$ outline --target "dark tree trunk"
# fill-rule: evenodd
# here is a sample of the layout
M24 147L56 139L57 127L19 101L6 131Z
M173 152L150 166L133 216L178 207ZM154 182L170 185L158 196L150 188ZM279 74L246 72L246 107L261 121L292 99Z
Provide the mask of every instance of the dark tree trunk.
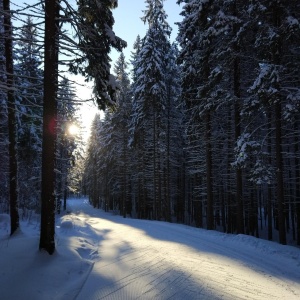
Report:
M123 162L124 164L122 168L122 182L123 192L121 196L122 198L123 213L123 217L126 218L126 214L129 213L131 213L131 209L129 212L129 199L127 199L127 164L126 145L126 137L124 133L123 135L123 145L122 150Z
M4 18L5 49L6 65L7 91L8 113L8 122L9 144L9 191L10 207L11 229L10 234L12 235L19 227L18 202L18 195L17 180L18 176L17 163L17 154L16 149L17 145L16 138L16 127L15 120L16 122L15 109L16 111L15 104L13 83L14 79L13 77L14 71L13 67L12 44L12 31L10 9L10 0L3 0Z
M213 197L212 176L212 156L211 135L211 117L210 112L207 112L206 117L206 167L207 193L207 229L210 230L214 229L214 221L213 202Z
M63 209L65 211L66 211L67 203L67 196L68 192L67 194L67 188L65 188L64 193Z
M281 103L277 102L275 105L275 121L276 147L275 145L276 151L276 167L277 197L278 220L279 240L280 243L286 245L286 237L285 220L284 197L283 171L282 143L281 122L282 113L281 110Z
M236 140L240 137L241 133L241 123L240 110L240 106L239 102L241 101L240 97L240 60L237 56L234 61L234 95L236 98L236 102L234 106L235 122L235 138ZM241 168L237 168L236 173L236 218L237 226L236 224L237 233L244 233L244 216L243 201L243 197L242 188L243 190L242 172ZM235 51L239 52L239 48L237 46Z
M168 104L167 117L167 123L166 146L167 157L166 166L166 197L165 201L166 205L166 220L171 223L171 212L172 208L171 199L171 188L170 179L171 175L170 168L170 162L171 158L170 149L171 136L170 129L171 131L170 120L170 112L171 108L170 97L169 95L167 106Z
M282 141L282 121L281 123L282 116L281 97L282 96L278 95L279 99L276 99L275 108L275 132L276 140L275 138L276 160L276 169L277 199L278 219L279 241L282 244L286 244L286 233L285 218L284 195L283 167ZM281 40L279 39L272 50L273 59L273 63L277 66L281 66L282 44ZM274 1L273 12L274 28L281 28L281 8L278 3ZM281 90L280 86L276 86L277 90Z
M46 250L49 254L53 254L55 250L55 242L54 238L55 232L55 159L56 134L57 118L57 100L56 102L58 83L58 34L59 28L58 24L59 16L59 1L45 0L45 41L44 74L44 92L43 115L43 131L42 154L42 173L41 196L41 228L39 248Z
M157 144L156 135L156 130L157 132L156 125L156 113L154 113L153 116L153 217L156 221L157 219L157 200L156 181L156 142Z
M295 185L296 189L295 193L295 212L297 221L296 228L296 235L297 245L300 245L300 160L298 156L299 150L300 149L299 144L299 139L296 135L295 138L295 152L296 156L295 161L296 170L295 173L296 181ZM297 118L295 126L295 132L298 132L299 128L298 124L299 120Z
M268 240L272 240L273 238L273 228L272 223L273 225L272 219L273 221L272 198L272 188L270 183L268 186L268 196L267 203L268 223ZM271 108L269 108L268 115L268 147L269 163L270 167L272 164L272 142L271 135L272 115Z
M230 129L228 130L227 145L227 173L228 175L226 185L226 191L224 195L224 200L225 206L224 208L226 217L225 218L226 230L225 232L229 233L233 233L234 231L235 225L233 220L233 216L234 208L233 210L232 191L232 178L231 180L232 174L232 170L230 162L233 160L231 148L232 150L233 146L231 131ZM232 117L231 109L229 109L228 112L227 127L231 129L233 115Z

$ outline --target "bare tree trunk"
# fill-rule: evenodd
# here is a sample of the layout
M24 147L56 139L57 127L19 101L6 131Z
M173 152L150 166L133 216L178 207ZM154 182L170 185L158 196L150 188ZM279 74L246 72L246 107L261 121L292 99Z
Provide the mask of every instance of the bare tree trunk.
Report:
M212 156L211 135L211 117L210 112L207 112L206 117L206 167L207 167L206 171L207 177L206 175L207 185L207 229L211 230L214 229L214 223L213 202L213 196L212 175Z
M272 240L273 238L273 225L272 227L273 221L272 223L273 218L272 199L272 188L270 184L268 186L268 196L267 203L268 223L268 240ZM269 165L272 165L272 146L271 131L272 119L272 115L271 108L269 108L268 115L268 147L269 161Z
M237 233L244 233L244 216L243 201L242 184L243 186L242 177L242 171L240 167L239 166L236 170L236 212L235 210L236 216L236 227ZM235 134L236 140L240 134L240 128L239 121L240 123L239 110L236 103L235 108L235 121L236 119L235 128Z
M44 74L44 92L43 115L43 131L42 154L42 173L41 196L41 228L39 248L47 251L50 255L54 253L55 249L55 242L54 238L55 232L55 162L56 158L55 156L57 123L57 100L56 102L58 83L58 36L59 28L58 24L59 16L59 0L45 0L45 41Z
M12 30L10 8L10 0L3 0L4 16L5 47L6 67L7 89L8 115L8 122L9 144L9 193L10 201L11 235L19 228L18 201L18 195L17 180L18 176L17 161L17 154L16 149L17 145L16 138L16 126L15 122L16 120L15 111L14 86L14 80L13 76L14 72L13 66L12 45Z
M241 134L241 127L240 106L241 96L240 87L241 83L240 82L240 60L238 56L234 60L234 95L236 98L236 103L234 104L235 124L235 139L237 140ZM236 215L237 229L237 233L244 233L244 215L243 194L242 189L243 191L243 186L242 169L237 167L236 172ZM236 46L236 51L238 54L240 50L238 46Z
M156 135L156 112L154 112L153 117L153 217L156 221L157 219L157 201L156 184L156 142L157 144Z
M129 198L127 201L127 164L126 145L126 137L124 133L123 135L123 142L122 153L124 166L123 164L122 169L122 182L123 192L121 196L122 198L123 213L123 217L126 218L127 210L128 212L128 207L127 202L129 205Z
M286 237L285 220L284 197L283 171L282 143L281 122L282 113L281 110L281 103L278 101L275 105L275 123L276 145L276 162L277 194L277 199L278 219L279 241L282 244L286 244Z
M171 197L171 188L170 179L171 175L170 168L170 162L171 156L170 151L171 135L170 114L171 106L170 95L170 91L167 102L168 109L167 112L167 120L166 141L166 152L167 156L166 160L166 197L165 201L166 205L166 220L171 223L171 212L172 208Z
M295 185L296 189L295 194L296 199L295 200L295 212L297 220L296 229L296 235L297 245L300 245L300 160L298 156L299 150L300 149L299 144L299 139L296 135L295 138L295 163L296 169L295 174L296 180ZM297 118L295 126L295 132L298 132L299 128L298 123L299 122L298 118Z
M281 98L279 94L279 99L276 99L275 108L275 133L276 137L275 141L276 159L276 174L277 182L276 180L277 188L277 197L278 219L279 241L282 244L286 244L286 233L285 218L284 195L283 167L282 141L282 121L281 123L282 115ZM281 63L282 47L280 39L272 50L274 64L278 67ZM280 28L281 24L281 8L276 1L274 3L273 12L273 16L274 24L275 28ZM280 85L277 89L280 90Z

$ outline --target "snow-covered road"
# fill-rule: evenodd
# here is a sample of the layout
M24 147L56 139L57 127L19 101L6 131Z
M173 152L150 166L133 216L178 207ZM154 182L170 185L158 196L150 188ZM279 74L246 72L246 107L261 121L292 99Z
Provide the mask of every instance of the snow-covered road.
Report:
M94 209L84 200L69 200L68 205L71 213L61 218L61 223L58 227L58 234L64 237L70 237L68 243L82 258L90 260L93 264L76 296L76 300L117 299L268 299L300 299L300 249L284 246L243 235L235 236L193 228L182 225L153 221L126 219ZM60 245L65 246L66 241Z
M86 199L68 199L68 214L57 216L56 229L56 252L51 256L38 250L40 219L40 215L29 215L21 219L21 231L16 235L9 238L9 215L0 213L0 300L88 300L111 299L115 300L152 299L164 300L168 299L189 300L219 299L232 300L240 299L283 300L300 299L300 249L289 246L285 246L243 235L229 235L214 231L209 231L172 223L124 218L92 208Z

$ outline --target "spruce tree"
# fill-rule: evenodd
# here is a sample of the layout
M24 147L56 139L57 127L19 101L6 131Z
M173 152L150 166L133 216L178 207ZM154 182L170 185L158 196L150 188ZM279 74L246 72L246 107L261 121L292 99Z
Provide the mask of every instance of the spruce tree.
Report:
M113 105L115 98L116 89L114 76L110 72L110 59L109 54L112 47L119 51L126 47L126 42L116 36L113 30L114 20L112 13L112 9L117 8L118 1L104 0L99 5L99 1L93 0L77 0L78 7L76 15L77 21L75 24L77 32L78 43L77 46L82 54L69 64L71 72L79 73L86 77L87 80L94 79L94 91L96 103L100 109L104 110L108 106Z
M57 155L56 168L57 172L56 185L56 211L60 214L62 198L63 200L63 207L66 208L66 199L69 192L69 179L72 167L75 165L76 155L76 150L79 140L79 123L76 116L78 108L76 105L76 96L74 88L71 83L67 78L63 78L59 83L57 102L58 102L57 123L56 154ZM78 132L72 132L71 128L77 128Z
M127 213L131 213L132 202L129 193L129 186L128 181L130 166L129 164L130 154L128 145L129 141L129 125L132 106L130 94L130 82L127 70L128 66L123 53L122 52L114 67L114 72L119 90L116 99L116 106L113 112L112 121L113 129L112 136L116 136L116 141L114 146L116 150L115 157L120 157L121 159L119 166L121 170L115 175L120 177L121 201L121 213L125 218Z
M151 202L140 205L149 218L157 219L162 217L162 203L161 182L160 178L161 172L161 158L159 150L159 136L162 131L162 121L163 111L166 107L167 95L165 79L165 72L167 65L167 55L170 48L169 36L170 34L170 28L166 21L166 14L163 8L163 1L147 0L147 8L144 12L143 20L148 23L149 28L143 40L142 44L135 67L137 71L133 94L133 127L135 131L135 135L139 140L135 142L141 147L144 159L140 162L141 168L151 170L152 176L147 172L142 180L141 185L145 179L149 183L142 189L145 189L143 193L149 193L149 197ZM147 131L151 135L146 135ZM145 211L147 206L148 212Z
M217 104L215 94L215 85L218 81L220 72L218 67L214 65L214 43L216 35L216 31L212 24L216 11L216 6L213 5L213 1L178 1L178 3L186 2L182 14L184 18L179 27L179 32L178 41L181 48L178 61L182 66L182 94L187 104L187 108L192 116L194 125L190 127L195 133L194 137L197 139L198 132L194 130L202 123L202 142L205 146L205 163L206 185L206 203L207 229L214 229L214 215L213 208L214 204L213 195L212 135L213 112ZM197 209L200 215L202 208Z
M288 149L285 145L288 122L293 122L293 116L297 111L297 105L295 101L298 97L299 89L299 50L299 25L300 20L299 9L299 4L292 1L264 1L262 0L252 7L251 11L259 24L255 38L255 45L258 50L259 68L257 77L251 89L258 95L260 103L271 112L275 131L275 140L274 151L275 155L276 185L276 193L277 203L275 212L277 216L277 222L279 233L279 243L286 244L286 228L289 220L287 213L288 208L287 204L291 199L287 196L285 172L286 164L285 149Z
M17 90L16 96L17 100L18 122L18 151L19 177L18 177L20 197L20 205L24 210L29 209L37 209L40 205L40 193L41 151L42 129L42 78L41 61L39 48L37 44L37 31L33 23L32 19L28 17L21 29L19 42L15 45L15 67Z

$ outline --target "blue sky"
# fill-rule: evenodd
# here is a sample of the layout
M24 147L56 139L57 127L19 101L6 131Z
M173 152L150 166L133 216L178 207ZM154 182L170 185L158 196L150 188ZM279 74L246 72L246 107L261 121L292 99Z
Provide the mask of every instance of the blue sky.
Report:
M117 36L118 36L127 42L127 47L123 51L127 62L130 61L132 48L138 34L142 37L144 37L148 26L144 24L141 19L143 12L146 8L146 4L144 0L118 0L118 8L113 10L113 14L115 21L113 29ZM181 10L180 6L176 4L176 0L166 0L164 3L164 8L168 17L167 21L172 28L171 41L176 39L178 28L174 23L179 21L183 18L180 15ZM84 127L89 128L92 120L94 117L95 113L99 112L93 104L87 103L82 107L81 111L83 116L82 121ZM110 56L112 60L111 65L113 71L114 68L114 63L121 54L113 49ZM78 87L79 96L86 97L91 93L91 89L85 88L79 89ZM90 132L86 129L88 134ZM100 115L103 115L102 111Z
M143 12L146 8L146 4L144 0L118 0L118 8L113 10L113 15L115 20L115 24L113 28L117 36L123 39L127 42L127 48L123 51L125 55L127 61L129 61L133 45L135 41L138 34L142 37L146 34L147 26L139 19L143 16ZM165 0L164 3L164 8L168 16L168 23L173 29L171 36L171 41L174 41L176 38L178 27L174 23L182 20L180 15L181 10L180 6L176 4L176 0ZM111 51L111 57L114 62L118 58L120 54L116 51Z
M141 20L142 15L143 17L143 12L146 8L145 0L118 0L118 8L113 10L113 15L115 20L115 24L113 28L117 36L123 39L127 42L127 48L123 51L125 55L127 61L129 60L133 45L135 41L138 34L142 37L146 34L147 26ZM181 10L180 6L176 4L177 0L164 0L164 6L165 10L168 16L168 23L173 29L171 36L171 41L174 41L176 39L178 27L174 23L179 21L183 18L180 15ZM19 1L13 1L11 6L12 10L13 9L17 8L12 4L16 3L22 7L27 4L29 5L37 2L37 0L21 0L20 2ZM120 54L116 51L113 50L111 53L111 57L113 61L112 66L113 68L114 61L118 58ZM69 0L69 3L74 3L76 0ZM18 22L14 23L18 25Z
M123 51L128 63L130 61L132 48L138 34L142 37L146 34L147 26L141 20L143 12L146 8L146 4L144 0L118 0L118 8L113 10L113 15L115 20L115 24L113 28L117 36L123 39L127 42L127 48ZM179 21L183 18L180 15L181 10L180 6L176 4L176 0L165 0L163 5L168 16L168 23L173 29L171 36L171 42L176 39L178 27L174 23ZM83 86L76 86L78 98L87 99L91 97L92 90L91 85L84 82L83 78L79 76L69 75L71 79L81 84ZM92 103L86 103L81 109L83 126L88 129L97 110ZM120 53L112 49L111 56L112 61L111 64L113 70L115 61L119 57ZM26 4L36 3L38 0L27 0ZM19 2L17 1L17 3L23 7L25 0ZM70 0L70 2L74 2L74 0ZM15 8L12 4L11 8Z

